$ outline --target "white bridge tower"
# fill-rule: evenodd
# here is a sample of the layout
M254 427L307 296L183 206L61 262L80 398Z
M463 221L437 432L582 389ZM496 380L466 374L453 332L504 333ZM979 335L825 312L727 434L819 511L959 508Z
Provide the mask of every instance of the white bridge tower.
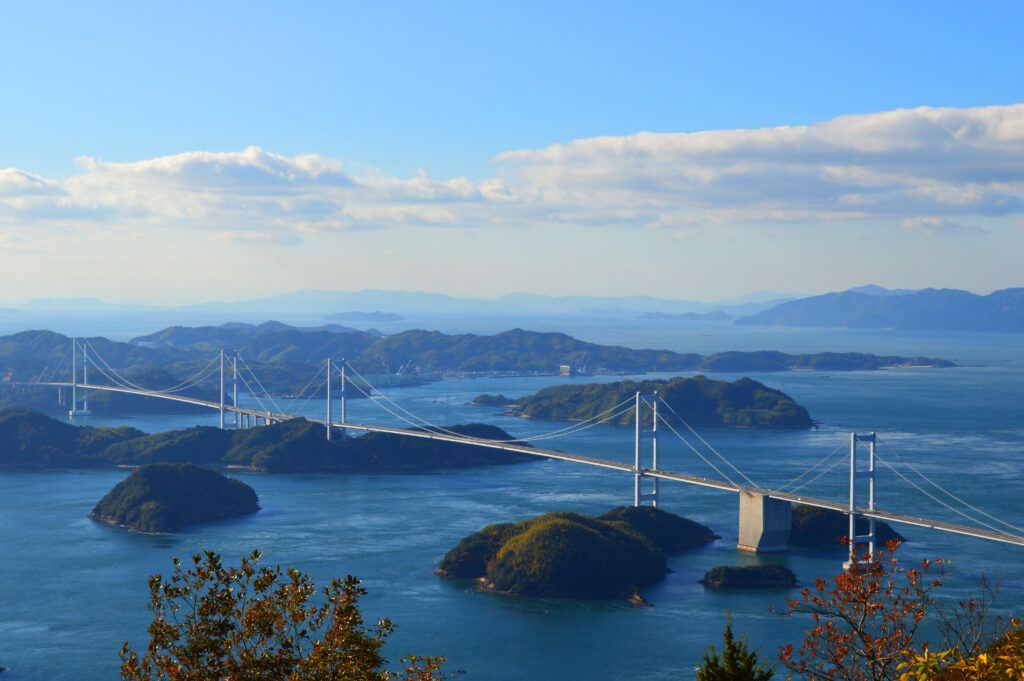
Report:
M220 353L220 399L219 404L221 429L237 429L241 427L240 412L226 410L226 397L230 391L231 406L238 407L238 370L237 366L238 356L237 351L233 351L229 358L223 349ZM227 375L226 368L230 368L230 379ZM231 414L231 421L227 421L227 413ZM230 366L226 367L226 362L230 358Z
M88 365L89 361L87 350L87 345L80 343L76 336L72 341L72 365L71 372L72 376L71 399L69 417L84 416L91 414L88 404ZM82 360L83 386L79 394L78 369L77 360L79 347L82 353Z
M857 535L857 519L864 516L856 513L858 496L864 493L864 485L862 481L866 481L867 502L866 510L875 511L875 454L876 434L872 432L864 437L851 432L850 451L849 505L848 514L849 518L848 541L848 562L844 563L844 568L849 569L854 563L860 561L862 552L859 547L866 545L868 555L873 556L876 545L876 520L872 517L867 518L868 529L867 534ZM864 467L863 455L858 449L858 443L867 443L867 461Z
M644 475L644 469L640 463L642 446L646 440L651 440L652 463L649 470L657 470L657 456L658 434L657 426L658 416L658 396L657 391L651 395L644 396L637 392L635 398L635 447L634 470L634 506L639 506L645 501L650 501L652 506L657 507L658 503L659 483L659 478L652 478L652 491L644 493L642 489L642 479ZM650 430L644 430L643 410L644 404L648 406L652 417Z

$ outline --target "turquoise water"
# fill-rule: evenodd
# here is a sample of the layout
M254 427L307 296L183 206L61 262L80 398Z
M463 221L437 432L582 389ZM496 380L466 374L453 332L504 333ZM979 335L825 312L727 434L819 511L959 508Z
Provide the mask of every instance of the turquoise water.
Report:
M361 577L369 591L363 602L368 621L389 615L399 627L386 651L393 660L404 654L442 654L469 679L690 679L706 644L718 642L729 608L736 624L770 658L778 645L798 640L807 623L770 613L769 606L781 607L787 592L718 593L705 590L697 581L712 566L760 561L735 549L737 499L733 494L663 482L662 507L712 526L723 538L704 549L671 558L672 575L643 593L656 607L637 608L621 603L506 598L478 593L431 574L444 552L462 537L489 523L515 520L555 509L597 513L632 500L630 476L563 462L542 462L429 474L324 476L234 473L256 489L263 510L249 518L201 527L176 535L145 535L93 523L85 517L96 501L126 474L120 470L0 473L0 664L9 668L4 680L116 679L121 642L145 646L147 575L170 570L170 558L212 548L232 561L258 547L268 562L294 565L322 581L349 573ZM895 463L898 454L973 505L1024 528L1019 502L1024 474L1024 352L1019 335L940 335L879 333L650 325L623 330L601 327L566 329L586 340L704 352L732 349L841 350L930 355L959 360L958 369L752 375L791 394L824 424L820 430L803 432L703 431L704 438L761 486L780 486L848 440L850 430L879 432L881 456ZM1004 576L1000 603L1005 610L1024 613L1020 548L910 527L902 530L912 541L900 550L908 560L942 555L954 560L954 573L944 591L953 598L965 595L978 575ZM435 422L489 421L525 438L557 427L503 416L465 404L482 391L517 397L564 378L504 378L449 381L388 393L405 407ZM632 430L602 425L548 446L600 457L631 460ZM879 507L954 521L965 521L882 469L878 485ZM793 550L781 557L804 583L839 570L841 554ZM217 421L213 415L92 419L94 425L128 424L150 431ZM659 464L671 470L712 476L716 473L679 443L663 439ZM841 499L846 486L842 464L804 490L812 495ZM395 423L365 399L348 403L352 420ZM305 404L305 414L320 415L325 405L315 400Z

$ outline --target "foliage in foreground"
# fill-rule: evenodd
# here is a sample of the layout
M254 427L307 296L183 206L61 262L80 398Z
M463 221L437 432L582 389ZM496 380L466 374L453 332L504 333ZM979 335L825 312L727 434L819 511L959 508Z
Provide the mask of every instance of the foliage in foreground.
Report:
M1023 622L1019 620L1010 620L1014 629L1005 634L998 642L988 647L985 652L969 655L957 648L951 648L940 653L932 653L927 650L913 657L904 667L905 671L898 681L1019 681L1024 678L1024 635Z
M749 650L747 636L742 634L738 640L734 637L731 627L732 618L730 612L723 637L724 646L720 658L712 644L706 647L703 659L696 676L696 681L768 681L774 674L774 665L768 667L766 662L758 660L757 649Z
M946 561L923 561L919 568L903 569L899 567L895 555L897 544L893 541L885 549L854 563L848 570L828 580L818 576L813 587L803 589L799 598L788 600L788 613L810 613L814 625L799 649L790 644L780 650L779 660L790 670L820 681L881 681L897 678L899 667L915 649L917 632L934 600L932 593L944 580Z
M891 541L882 551L861 556L848 570L830 580L818 577L813 588L804 588L799 598L788 600L788 614L809 613L814 623L798 650L791 644L780 648L779 661L790 671L815 681L858 681L994 679L1024 679L1015 669L1020 668L1024 646L1019 622L992 616L991 607L998 589L983 578L980 596L953 605L937 602L932 593L944 582L948 560L924 561L916 568L900 568L894 555L898 544ZM939 648L946 651L936 655L918 635L921 624L930 612L938 631Z
M387 670L381 649L395 626L385 618L372 627L365 625L357 600L366 592L354 576L334 580L323 589L324 603L318 606L309 602L317 590L310 576L292 568L258 567L259 551L241 560L240 567L224 568L219 555L210 551L192 557L192 566L187 570L177 558L173 559L174 573L168 581L158 574L150 578L150 605L155 620L149 625L150 642L141 658L126 642L121 650L121 680L126 681L252 681L260 679L298 681L386 681L392 679L427 681L445 678L439 670L443 657L403 658L404 674Z

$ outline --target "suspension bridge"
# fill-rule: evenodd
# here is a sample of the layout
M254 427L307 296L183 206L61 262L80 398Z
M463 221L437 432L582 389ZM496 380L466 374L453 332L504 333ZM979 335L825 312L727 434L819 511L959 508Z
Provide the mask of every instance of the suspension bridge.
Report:
M791 507L793 503L841 512L849 516L848 545L850 560L875 551L876 520L911 525L995 541L1024 546L1024 529L996 518L937 484L893 451L894 456L921 480L920 485L878 453L876 433L861 435L854 433L828 455L779 489L760 488L702 437L658 395L636 395L586 420L526 439L498 440L469 437L429 422L384 395L345 361L328 360L285 409L281 407L238 352L221 352L195 374L176 385L158 390L133 384L105 361L88 340L72 339L70 380L46 380L46 369L37 380L14 385L55 387L70 390L70 417L89 414L88 391L97 390L145 396L197 405L219 411L221 429L251 428L301 418L324 425L327 440L351 430L429 439L508 451L618 471L633 476L633 505L658 504L660 481L677 482L737 493L740 499L738 548L753 551L785 551L791 527ZM568 436L604 423L613 423L631 410L635 412L633 463L580 455L527 444ZM975 524L967 525L878 509L875 504L876 472L879 463L930 499ZM717 479L666 470L658 467L658 437L667 429L723 479ZM395 427L347 421L346 391L352 387L408 427ZM838 501L803 495L799 491L845 463L849 470L849 494L847 500ZM302 406L326 387L326 412L323 419L298 416ZM214 401L182 393L215 379L219 382L219 399ZM237 398L242 386L261 408L242 407ZM89 383L90 366L110 383ZM703 453L672 423L679 425L707 449ZM856 519L865 519L869 531L858 535ZM340 395L340 419L334 419L335 392ZM340 391L332 390L332 379L340 378ZM744 481L739 483L724 471L729 470ZM307 394L299 410L292 407ZM659 411L667 408L669 417Z

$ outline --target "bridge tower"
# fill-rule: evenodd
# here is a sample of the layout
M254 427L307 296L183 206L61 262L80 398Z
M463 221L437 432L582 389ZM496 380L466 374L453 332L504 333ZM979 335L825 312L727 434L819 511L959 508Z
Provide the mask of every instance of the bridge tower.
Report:
M238 429L240 425L240 414L236 411L229 412L233 415L231 422L226 420L226 397L230 390L231 406L238 407L238 375L237 362L238 358L237 351L233 351L229 358L224 350L220 351L220 399L219 404L221 429ZM227 375L226 368L230 368L230 379ZM230 359L230 365L226 367L226 362Z
M848 541L848 560L844 565L844 569L849 569L860 557L863 552L858 548L867 545L867 554L873 555L875 551L876 537L876 522L874 518L867 518L868 534L856 535L857 518L864 517L856 513L858 496L864 492L862 481L866 481L867 503L867 510L875 511L875 454L876 434L872 432L864 437L851 432L850 451L849 505L848 514L849 518ZM867 443L867 458L866 467L862 465L863 457L858 448L859 443Z
M645 397L638 391L635 397L635 447L634 470L634 506L639 506L645 501L650 501L653 507L658 506L659 482L658 478L652 478L652 491L645 494L642 490L642 480L644 473L640 464L641 450L645 441L649 439L651 443L652 461L651 470L657 470L657 455L658 433L657 427L658 413L657 407L659 398L657 392ZM652 417L651 430L644 431L643 408L645 404L649 406Z
M86 387L88 383L88 361L87 346L78 342L77 337L72 339L72 380L70 409L68 413L69 417L91 415L88 403L88 392L85 387L79 392L77 359L79 347L81 348L83 363L83 378L82 382Z
M326 410L326 437L327 441L331 441L333 428L332 417L332 407L333 399L331 378L332 380L333 366L332 360L329 356L326 361L327 363L326 395L327 399Z

